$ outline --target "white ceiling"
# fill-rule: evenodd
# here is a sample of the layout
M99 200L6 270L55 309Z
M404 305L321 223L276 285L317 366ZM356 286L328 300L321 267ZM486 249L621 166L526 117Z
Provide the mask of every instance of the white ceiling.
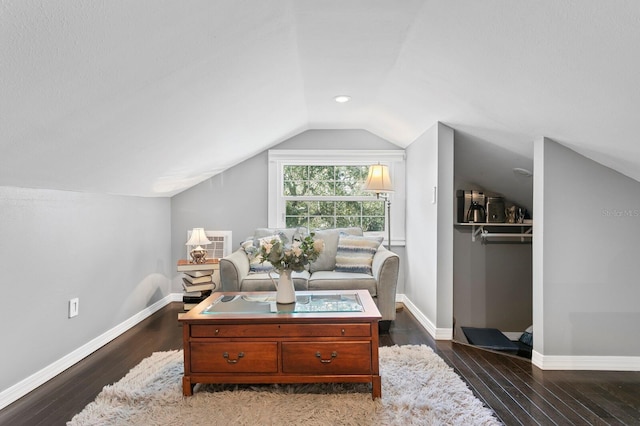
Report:
M206 0L0 1L0 185L73 190L147 196L171 196L306 129L363 128L404 148L439 120L474 139L532 158L532 141L544 135L640 181L640 148L637 125L640 109L640 2L634 0L609 2L598 0L495 1L459 0ZM352 102L338 105L331 99L338 94L351 94Z

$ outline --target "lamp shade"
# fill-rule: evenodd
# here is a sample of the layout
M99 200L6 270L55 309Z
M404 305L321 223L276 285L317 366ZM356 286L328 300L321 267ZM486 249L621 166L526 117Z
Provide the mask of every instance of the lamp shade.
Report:
M189 239L185 245L194 246L199 246L206 245L212 242L207 238L203 228L194 228Z
M393 192L393 188L390 177L389 170L387 165L375 164L377 165L370 165L367 179L363 188L366 191L378 193L382 193Z

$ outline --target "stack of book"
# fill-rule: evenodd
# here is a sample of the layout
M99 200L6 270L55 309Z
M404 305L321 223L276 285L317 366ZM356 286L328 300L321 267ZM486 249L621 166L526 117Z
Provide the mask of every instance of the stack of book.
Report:
M183 307L185 311L190 310L209 296L217 287L216 273L219 265L217 259L209 259L203 264L196 264L183 260L178 261L178 271L183 273L182 279L184 291L183 296Z

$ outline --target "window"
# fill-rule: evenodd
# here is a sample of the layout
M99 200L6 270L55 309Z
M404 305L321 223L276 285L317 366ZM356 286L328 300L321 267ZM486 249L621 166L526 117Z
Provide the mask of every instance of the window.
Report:
M302 226L310 229L359 226L365 231L376 232L381 232L385 230L385 209L384 200L377 200L374 194L366 192L361 189L367 176L369 166L355 165L345 165L341 166L327 165L283 165L283 186L282 191L285 204L285 227L292 227Z
M399 219L393 219L392 227L394 244L400 239L400 244L404 243L404 151L311 151L271 150L269 154L269 226L278 228L303 226L311 230L329 228L359 226L368 235L378 235L386 237L386 210L385 201L374 194L361 189L367 177L369 165L378 162L389 165L392 172L395 192L390 195L392 201L402 200L402 205L392 205L393 212L403 214Z

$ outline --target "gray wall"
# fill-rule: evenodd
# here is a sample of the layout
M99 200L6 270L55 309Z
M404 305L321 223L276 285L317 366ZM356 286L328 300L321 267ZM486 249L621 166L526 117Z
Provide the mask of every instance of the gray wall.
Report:
M175 261L185 257L185 246L187 231L194 227L202 227L212 230L231 230L234 247L247 237L253 234L254 229L267 226L268 220L268 152L264 151L200 184L173 197L171 202L172 220L171 230L172 240L172 256ZM402 149L387 141L364 130L307 130L279 144L271 149L290 149L377 150ZM182 291L179 274L174 272L173 291ZM393 247L394 251L403 257L404 247ZM401 271L398 293L402 291L403 280Z
M169 274L172 268L170 254L170 203L168 198L144 198L102 195L61 191L0 187L0 271L3 306L0 310L4 348L0 370L0 392L65 356L169 294ZM75 297L80 299L79 316L68 319L68 300Z
M407 191L406 226L407 230L405 288L405 294L435 328L437 338L450 338L453 318L453 201L454 197L453 154L453 130L439 122L423 134L407 148ZM433 187L437 187L437 203L432 203ZM442 335L438 330L443 330Z
M537 212L542 208L542 228L538 227L537 218L534 240L534 350L545 355L638 356L640 352L640 341L636 338L640 321L640 286L638 282L638 238L640 234L640 183L584 157L548 139L542 139L535 142L535 165L534 200Z

